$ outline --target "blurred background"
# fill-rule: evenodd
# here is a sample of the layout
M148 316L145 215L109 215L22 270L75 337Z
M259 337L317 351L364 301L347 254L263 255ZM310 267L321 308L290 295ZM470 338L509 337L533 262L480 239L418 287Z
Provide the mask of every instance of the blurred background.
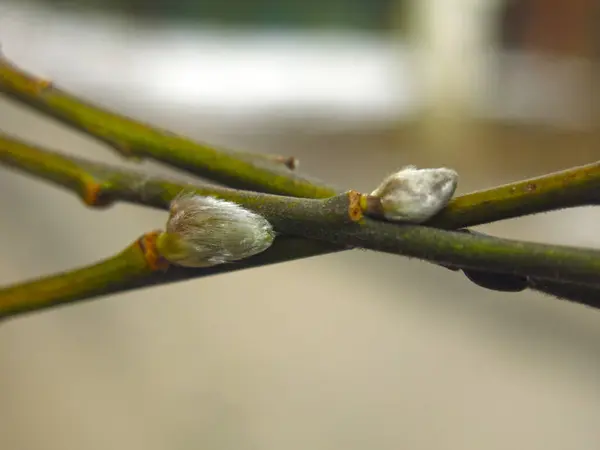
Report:
M379 449L597 449L600 444L600 312L533 293L508 294L485 291L455 273L418 261L369 252L353 251L119 295L16 319L0 325L0 448L13 450L88 449ZM461 174L459 194L600 159L597 98L600 2L591 0L329 0L312 1L272 0L97 0L28 2L0 0L0 40L4 54L18 65L104 106L200 140L242 150L297 156L301 170L341 186L372 190L384 175L409 163L423 167L450 166ZM0 282L6 284L83 265L116 253L143 232L163 226L166 214L121 204L102 212L85 209L73 195L0 167ZM597 210L579 208L479 227L484 231L511 238L599 247ZM101 161L125 164L109 149L0 96L0 130L46 146ZM154 173L175 173L146 161L140 166Z

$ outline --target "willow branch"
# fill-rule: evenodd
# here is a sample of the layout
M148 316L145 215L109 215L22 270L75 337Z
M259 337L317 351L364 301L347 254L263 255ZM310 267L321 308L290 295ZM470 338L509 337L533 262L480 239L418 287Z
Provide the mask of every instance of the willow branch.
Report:
M125 156L146 157L171 165L233 187L297 197L316 198L326 198L342 192L322 183L290 171L288 167L295 167L297 161L293 158L259 155L215 148L131 119L80 99L16 67L0 55L0 92L108 144ZM600 163L597 163L472 193L454 199L445 210L428 223L433 226L448 229L454 229L570 207L600 203Z
M323 253L324 245L318 242L284 236L277 238L273 245L263 253L236 263L211 267L200 270L159 264L155 246L156 231L144 235L117 254L95 264L65 272L6 287L0 289L0 319L7 319L31 312L36 312L77 302L88 301L101 296L176 282L283 262L294 259L319 255ZM545 280L536 280L539 290L555 296L569 296L573 301L596 308L600 308L600 298L597 288L588 286L568 285Z
M269 249L262 253L234 264L215 266L199 270L158 264L155 246L156 233L152 232L144 235L117 254L95 264L69 271L2 288L0 288L0 319L14 317L28 312L39 311L71 303L90 300L101 296L180 281L288 261L294 259L322 254L325 247L322 243L291 237L279 237Z
M232 187L299 197L324 198L335 195L336 190L317 181L297 174L289 169L297 166L297 161L293 158L245 153L213 147L137 121L84 101L16 67L0 54L0 92L109 145L123 156L136 159L149 158Z
M268 219L279 233L313 239L344 248L348 246L364 248L407 256L454 267L517 275L594 286L600 285L600 251L521 242L475 234L448 231L429 227L396 224L372 219L364 215L361 207L364 196L352 190L326 199L311 199L288 197L195 184L184 184L70 157L2 138L0 142L0 161L49 180L77 192L88 205L105 206L112 201L122 200L168 210L171 200L183 190L233 201L259 213Z
M449 229L467 227L544 212L579 206L600 204L600 160L593 163L537 177L471 193L460 197L454 198L444 210L429 222L430 225Z
M488 272L481 270L463 269L462 271L470 281L481 287L491 290L512 293L525 291L527 289L553 296L559 299L567 300L600 309L600 285L593 286L568 283L518 275ZM459 269L448 267L452 270L461 270Z
M83 101L15 67L0 56L0 91L38 110L110 144L125 157L148 157L233 186L303 197L325 198L340 192L334 189L289 171L297 166L295 159L276 156L248 154L213 148L132 120ZM449 229L464 227L567 207L598 203L599 165L596 163L545 176L473 193L454 199L445 210L430 222L432 226ZM172 197L169 186L163 185L157 190L164 193L158 197L150 192L155 187L146 175L138 175L133 185L121 190L124 186L79 173L80 178L72 177L66 186L78 192L88 205L101 206L120 196L124 200L161 207ZM57 174L41 173L37 174L55 180ZM572 292L571 288L560 291ZM532 288L536 289L535 284L530 282ZM98 173L103 169L97 165ZM331 248L323 252L335 251Z
M163 209L182 188L182 182L156 179L145 174L69 156L48 150L0 133L0 162L61 185L76 192L88 206L105 206L115 200L120 200ZM426 224L430 226L447 229L467 228L485 223L568 207L599 204L600 200L600 161L590 164L573 168L543 176L471 193L454 198L445 209ZM362 206L365 212L377 216L377 205L367 197ZM332 196L341 192L332 191Z

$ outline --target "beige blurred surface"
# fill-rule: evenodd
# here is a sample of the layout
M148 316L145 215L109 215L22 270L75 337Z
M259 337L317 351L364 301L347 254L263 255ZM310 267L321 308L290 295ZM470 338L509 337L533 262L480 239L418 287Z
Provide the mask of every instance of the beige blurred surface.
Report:
M0 325L0 448L13 450L128 449L412 449L597 449L600 445L600 312L530 293L510 294L486 292L454 273L421 262L367 252L356 251L125 294L16 319ZM196 135L193 116L143 109L137 116L211 142L244 149L298 155L305 171L336 183L362 189L371 189L384 174L404 164L449 165L460 171L462 192L595 160L600 156L597 136L523 131L488 126L436 140L422 140L414 130L316 136L300 129L283 135L232 135L216 128L212 134ZM122 204L103 212L84 209L76 197L3 168L0 172L0 282L8 283L88 263L118 251L141 233L163 225L165 214ZM578 209L483 227L501 236L600 247L597 229L600 214L590 209ZM0 98L0 129L43 144L102 161L120 162L119 158L99 145ZM119 102L106 98L106 104L120 109ZM143 164L158 173L159 167Z

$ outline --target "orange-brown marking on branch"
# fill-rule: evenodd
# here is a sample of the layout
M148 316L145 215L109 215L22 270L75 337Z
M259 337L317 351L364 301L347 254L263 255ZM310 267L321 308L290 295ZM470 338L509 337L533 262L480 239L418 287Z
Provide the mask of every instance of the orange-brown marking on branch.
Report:
M348 210L348 214L350 219L355 222L359 222L363 217L363 211L361 207L361 199L362 195L358 192L353 190L347 192L349 203Z
M112 203L108 196L104 195L104 190L102 185L92 180L84 181L83 185L84 187L82 197L84 204L90 207L106 207Z
M41 78L32 78L29 84L28 82L27 88L28 92L32 95L36 96L42 94L46 90L52 87L52 82L49 80Z
M85 182L84 185L83 199L84 203L88 206L93 207L97 206L98 199L100 195L101 186L97 183L93 182Z
M158 230L144 234L138 241L139 244L149 268L154 271L165 270L170 266L167 260L160 256L156 247L156 242L158 235L162 232Z
M37 79L36 81L38 94L45 90L51 87L52 87L52 81L45 79Z

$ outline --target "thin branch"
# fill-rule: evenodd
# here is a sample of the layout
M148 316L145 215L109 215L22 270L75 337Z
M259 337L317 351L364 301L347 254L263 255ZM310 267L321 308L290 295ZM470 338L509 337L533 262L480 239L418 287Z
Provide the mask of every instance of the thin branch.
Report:
M586 286L556 281L538 279L521 275L516 275L497 273L482 270L462 269L462 271L469 280L479 286L491 290L503 292L520 292L529 289L551 295L559 299L568 300L596 308L600 308L600 285L592 286ZM468 229L460 229L461 232L486 236L485 234ZM457 271L461 270L454 267L444 266L451 270Z
M325 198L340 192L334 189L290 172L297 164L296 159L267 155L259 155L212 148L112 113L78 99L25 72L18 69L0 56L0 89L13 98L112 145L126 157L149 157L234 186L303 197ZM473 193L455 199L428 224L442 228L453 229L546 211L587 204L598 204L598 188L600 177L600 165L596 163L562 172ZM95 165L96 177L83 174L72 176L65 186L78 192L87 205L101 206L110 202L113 197L149 205L151 200L160 204L151 205L161 207L172 197L165 184L158 189L165 194L159 199L152 192L152 182L144 175L138 175L131 186L110 182L97 175L103 171L100 165ZM25 163L23 168L63 184L52 171L40 172L36 164L22 155L16 166ZM368 212L377 212L377 202L370 201L363 204L376 207L374 211L364 208ZM569 287L560 292L574 292ZM5 162L10 163L12 157L7 157ZM332 247L324 252L336 251Z
M289 169L298 165L296 158L259 155L216 148L134 120L81 100L75 96L53 86L50 82L38 78L16 67L0 54L0 92L109 145L123 156L136 159L150 158L232 187L297 197L326 198L336 194L337 190L313 179L299 175Z
M600 204L600 160L593 163L537 177L467 194L452 200L447 207L428 223L432 226L453 229L453 228L470 227L487 223L539 213L573 207Z
M191 279L289 261L293 259L322 255L324 248L324 243L284 236L277 238L272 246L264 252L233 264L220 265L199 270L165 265L156 252L155 245L156 231L144 235L116 255L94 264L73 270L6 287L0 289L0 319L13 318L29 312L36 312L77 302L88 301L101 296ZM600 299L597 288L585 286L571 286L544 280L538 280L539 290L555 295L570 295L573 301L596 308L600 308Z
M296 167L297 161L293 158L259 155L214 148L117 114L82 100L18 68L0 55L0 92L108 144L127 157L151 158L233 187L289 196L312 198L326 198L343 192L320 182L290 171L287 167ZM472 193L453 199L446 209L427 224L438 228L455 229L570 207L600 203L600 161L592 164ZM377 202L372 205L377 213Z
M0 133L0 162L58 184L76 192L88 206L105 206L116 200L126 201L164 209L175 195L184 187L200 185L183 184L179 181L160 180L145 174L66 155L36 146L19 139ZM466 228L482 224L566 207L598 204L600 197L600 161L535 178L467 194L454 198L445 209L426 224L430 226L449 229ZM373 197L365 196L361 201L361 207L367 215L378 216L378 205ZM239 191L229 190L237 195ZM535 190L526 186L536 186ZM343 192L333 192L333 196Z
M279 237L270 248L260 254L233 264L221 265L198 270L162 264L155 252L155 231L144 235L116 255L92 265L46 277L6 287L0 289L0 319L6 319L30 312L39 311L71 303L90 300L101 296L180 281L288 261L293 259L321 255L327 246L319 242L290 237Z
M361 205L362 194L352 191L326 199L309 199L288 197L209 186L179 183L62 155L19 143L3 137L0 141L0 160L6 163L76 191L88 205L107 205L110 201L121 200L166 209L173 198L183 190L236 202L263 215L282 234L313 239L340 246L354 246L417 258L436 263L460 268L518 275L593 286L600 286L600 251L521 242L475 234L448 231L429 227L396 224L372 219L363 215Z

